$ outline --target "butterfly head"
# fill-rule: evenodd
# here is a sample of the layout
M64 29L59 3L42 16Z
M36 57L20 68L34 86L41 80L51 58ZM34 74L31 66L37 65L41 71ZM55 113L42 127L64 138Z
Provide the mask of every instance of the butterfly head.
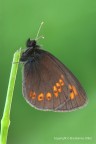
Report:
M31 40L30 38L26 41L26 45L27 49L22 53L20 60L21 62L25 62L29 60L29 61L32 60L33 60L36 50L37 49L39 49L39 47L36 43L36 40Z
M30 40L30 38L29 38L26 43L26 47L29 48L35 48L36 46L36 40Z

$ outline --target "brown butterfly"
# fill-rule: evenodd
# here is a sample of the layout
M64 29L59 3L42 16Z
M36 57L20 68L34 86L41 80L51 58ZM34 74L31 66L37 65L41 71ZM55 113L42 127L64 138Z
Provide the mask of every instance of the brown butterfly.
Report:
M70 72L66 66L50 53L41 49L39 45L37 45L36 40L32 40L28 39L26 45L27 47L26 51L22 53L20 60L24 64L23 73L23 94L25 98L26 101L32 106L38 109L42 110L61 111L70 111L78 108L83 106L86 103L87 99L86 94L80 83L74 75Z

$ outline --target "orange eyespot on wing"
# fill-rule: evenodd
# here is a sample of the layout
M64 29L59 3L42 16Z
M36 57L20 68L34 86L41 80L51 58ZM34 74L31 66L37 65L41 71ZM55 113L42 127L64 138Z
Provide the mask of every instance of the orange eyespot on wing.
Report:
M72 86L73 91L75 95L78 95L78 93L75 87L76 86Z
M32 99L35 99L36 97L36 93L34 91L33 94Z
M37 98L36 97L36 93L31 91L30 92L29 96L33 99Z
M41 92L38 96L38 101L40 101L44 100L44 94L42 93Z
M61 85L58 83L56 83L56 86L58 90L58 92L61 92Z
M70 99L73 100L74 98L75 97L73 92L71 92L70 95Z
M62 87L64 85L64 81L61 79L59 79L59 82Z
M53 91L56 92L58 91L56 86L53 86Z
M46 95L46 98L48 101L51 100L52 96L50 92L49 91Z
M58 90L56 86L53 86L53 92L56 98L57 96L58 98Z
M78 94L76 88L74 85L69 85L70 93L70 99L74 99L76 95L77 97Z
M58 97L58 92L54 92L55 97Z

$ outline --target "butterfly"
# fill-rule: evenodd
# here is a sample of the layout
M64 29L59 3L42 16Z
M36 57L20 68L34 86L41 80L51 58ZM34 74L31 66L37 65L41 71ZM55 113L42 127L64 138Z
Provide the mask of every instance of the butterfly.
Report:
M27 49L23 52L21 56L20 61L23 62L23 80L22 84L23 94L26 101L32 106L40 110L47 110L60 112L64 111L69 111L80 108L81 107L86 104L87 100L87 97L85 92L79 81L77 79L72 73L63 63L50 53L42 49L41 48L38 44L37 46L37 41L35 40L28 39L26 43L26 45Z

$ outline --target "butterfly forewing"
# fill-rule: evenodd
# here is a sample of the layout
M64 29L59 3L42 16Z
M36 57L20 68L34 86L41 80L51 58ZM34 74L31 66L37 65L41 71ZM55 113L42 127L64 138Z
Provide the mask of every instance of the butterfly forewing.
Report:
M56 58L51 54L50 53L40 49L38 50L39 54L34 58L34 61L31 61L24 64L23 75L23 94L28 103L36 108L44 110L63 111L69 111L77 108L83 106L86 102L87 99L86 96L85 92L82 87L78 80L75 77L66 67L65 65L64 65Z

